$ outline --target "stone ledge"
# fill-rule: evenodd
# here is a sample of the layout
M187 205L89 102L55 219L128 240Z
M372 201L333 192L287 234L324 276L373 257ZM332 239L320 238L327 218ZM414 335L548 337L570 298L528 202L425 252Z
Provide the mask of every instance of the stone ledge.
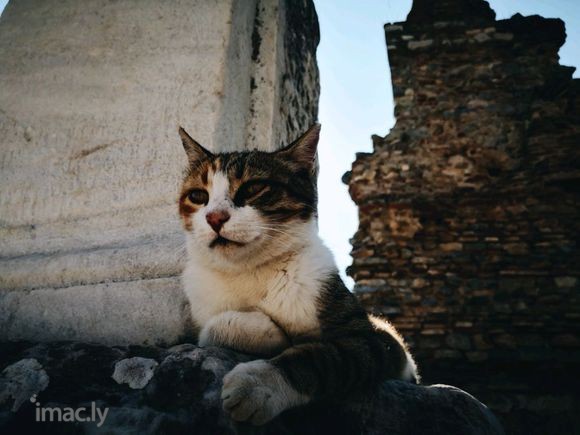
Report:
M29 291L10 291L0 292L0 341L11 340L30 340L48 342L57 337L66 340L91 340L111 345L125 345L131 343L139 343L151 345L171 344L180 340L187 329L188 315L188 306L178 277L104 283L55 289L47 288Z
M322 403L286 412L266 426L258 428L235 424L222 412L220 399L221 379L237 363L251 358L225 349L197 347L188 343L167 349L141 346L115 347L74 342L34 344L23 342L4 342L0 346L0 427L3 433L25 432L29 429L46 433L92 433L97 430L109 433L176 433L225 434L248 433L273 434L345 433L384 434L503 434L502 429L490 411L472 396L457 388L444 385L418 386L399 381L386 382L374 397L354 398L347 403ZM35 410L42 407L77 408L83 406L90 409L92 401L100 410L109 409L103 425L98 428L94 422L35 422Z

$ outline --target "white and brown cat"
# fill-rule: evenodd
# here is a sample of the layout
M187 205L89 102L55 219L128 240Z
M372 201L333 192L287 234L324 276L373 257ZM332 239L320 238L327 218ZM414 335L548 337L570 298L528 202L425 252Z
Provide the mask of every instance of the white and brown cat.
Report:
M179 201L179 210L186 232L188 259L183 276L183 284L190 303L193 322L199 329L199 345L221 346L264 357L254 361L238 364L224 379L222 394L224 408L234 420L263 424L289 408L327 398L335 399L371 390L385 379L402 379L416 382L418 378L415 364L402 339L388 322L368 315L341 281L331 253L319 238L317 226L316 153L320 129L317 123L291 145L274 152L251 151L213 154L194 141L181 127L179 131L189 162Z

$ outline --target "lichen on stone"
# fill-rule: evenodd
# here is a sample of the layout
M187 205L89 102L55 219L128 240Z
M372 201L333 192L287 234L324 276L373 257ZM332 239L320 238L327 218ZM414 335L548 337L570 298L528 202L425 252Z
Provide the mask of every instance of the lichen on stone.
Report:
M135 357L121 360L116 363L112 378L119 384L127 383L131 389L141 389L147 386L147 385L153 376L158 363L154 360L149 358Z

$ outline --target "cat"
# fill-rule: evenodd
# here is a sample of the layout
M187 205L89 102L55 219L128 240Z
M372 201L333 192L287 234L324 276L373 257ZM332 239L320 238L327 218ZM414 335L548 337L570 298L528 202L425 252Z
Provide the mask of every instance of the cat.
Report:
M193 140L181 126L179 133L188 158L188 167L179 198L179 211L186 234L188 258L182 277L185 291L190 303L192 318L199 331L199 346L220 346L263 357L255 361L240 363L224 377L222 392L223 407L235 421L248 421L256 425L264 424L285 410L317 400L345 398L353 394L370 391L385 379L400 379L418 382L416 365L401 337L387 321L368 315L340 278L331 253L318 236L317 215L317 149L320 125L316 124L293 143L275 152L249 151L214 154Z

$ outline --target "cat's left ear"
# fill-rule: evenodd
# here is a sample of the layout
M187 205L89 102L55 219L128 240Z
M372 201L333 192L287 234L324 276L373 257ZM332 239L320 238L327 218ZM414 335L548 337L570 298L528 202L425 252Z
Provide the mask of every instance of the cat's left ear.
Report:
M212 158L213 154L202 146L196 141L180 126L178 131L182 141L183 146L190 162L191 163L201 160L205 158Z
M277 152L278 155L292 160L313 172L316 172L316 155L320 132L321 128L320 124L316 123L309 128L306 132L291 144Z

